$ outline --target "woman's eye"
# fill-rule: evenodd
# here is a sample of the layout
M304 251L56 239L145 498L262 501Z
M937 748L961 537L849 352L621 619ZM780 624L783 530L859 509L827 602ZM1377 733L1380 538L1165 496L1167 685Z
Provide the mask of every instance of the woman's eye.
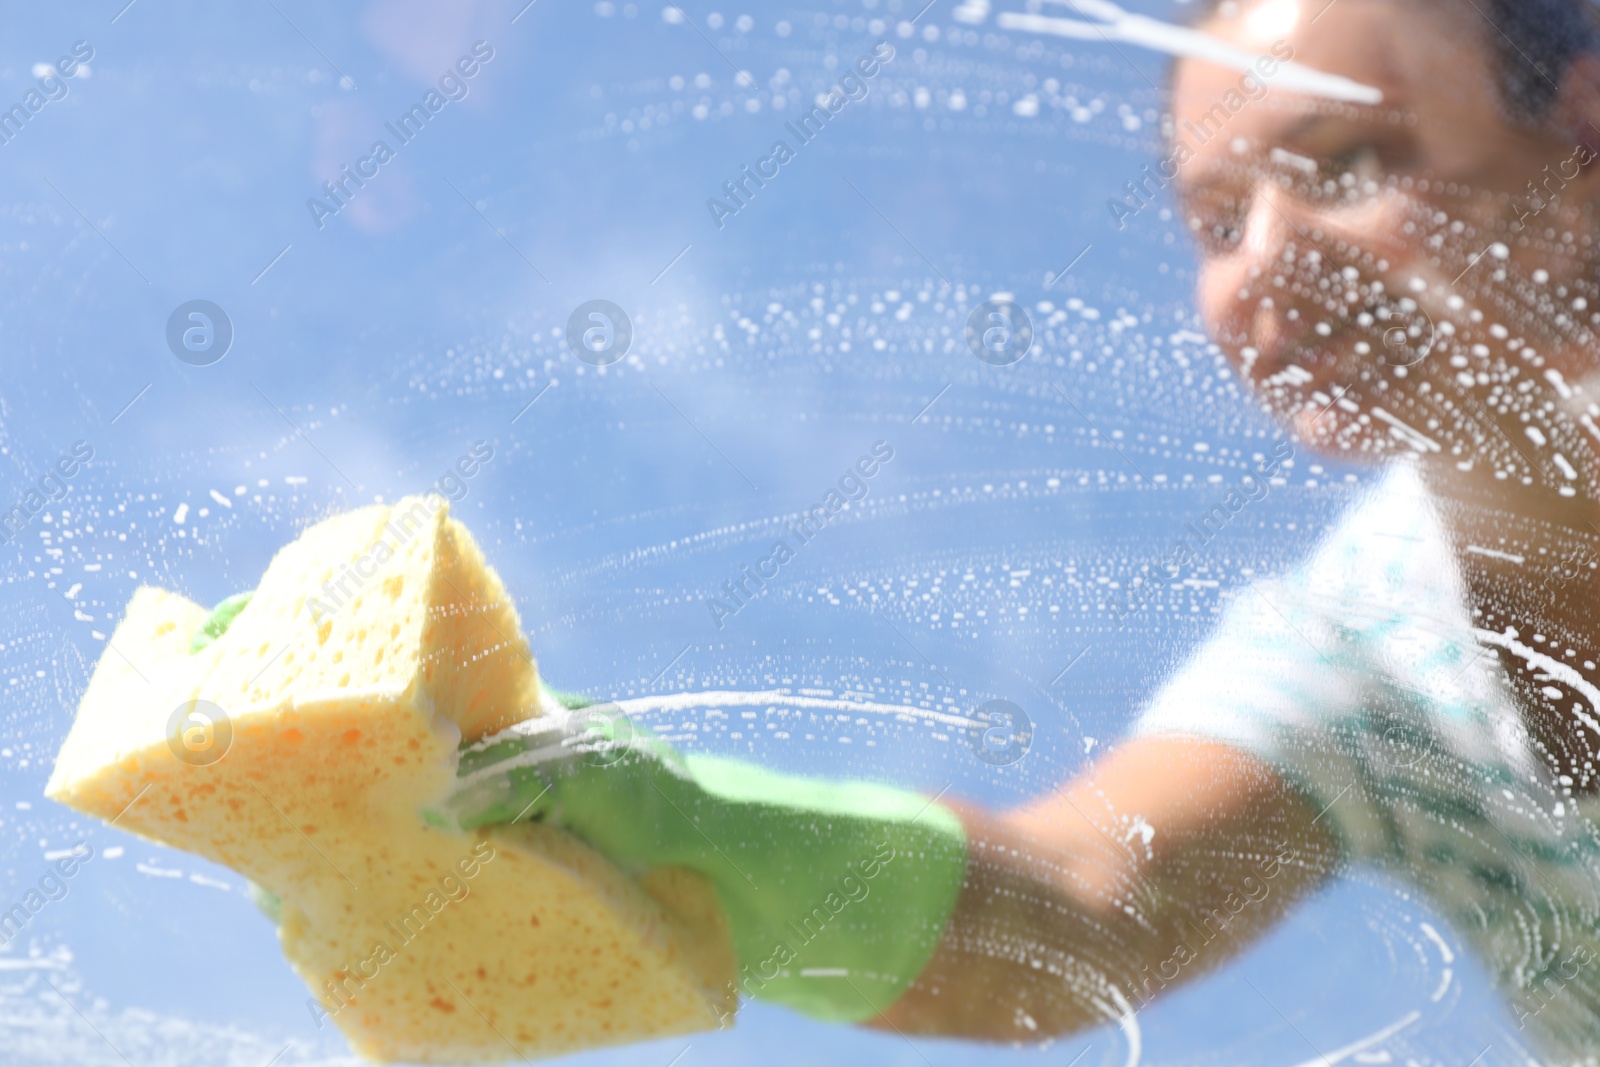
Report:
M1222 220L1194 215L1189 219L1189 225L1197 240L1208 254L1220 254L1232 251L1243 238L1243 227L1242 222L1231 220Z
M1204 204L1193 205L1189 213L1188 223L1191 231L1207 253L1215 255L1232 252L1243 239L1246 220L1246 204L1233 198L1213 200Z
M1213 225L1207 237L1208 244L1214 248L1230 250L1238 245L1243 238L1244 232L1243 221L1232 221L1220 222Z
M1337 180L1348 174L1360 180L1379 176L1383 169L1383 158L1377 147L1369 144L1362 144L1351 148L1327 159L1322 166L1322 177Z

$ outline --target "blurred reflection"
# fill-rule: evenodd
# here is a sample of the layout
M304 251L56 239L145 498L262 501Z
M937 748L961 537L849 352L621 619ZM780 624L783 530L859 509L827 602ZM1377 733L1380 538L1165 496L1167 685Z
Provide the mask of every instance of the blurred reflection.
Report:
M400 71L422 83L431 83L477 40L493 36L517 10L502 0L458 0L448 5L431 4L421 0L371 0L362 11L360 23L364 35L386 55Z
M331 217L346 213L350 224L362 234L375 236L392 232L413 219L421 201L409 175L391 167L383 181L372 181L446 105L462 105L476 93L479 99L470 106L482 106L488 80L476 78L484 57L494 55L490 41L506 23L508 5L494 0L465 0L443 7L414 0L372 0L360 14L362 34L405 76L421 84L410 110L383 116L357 101L337 100L319 106L310 163L312 177L321 187L318 197L308 205L312 220L321 229Z

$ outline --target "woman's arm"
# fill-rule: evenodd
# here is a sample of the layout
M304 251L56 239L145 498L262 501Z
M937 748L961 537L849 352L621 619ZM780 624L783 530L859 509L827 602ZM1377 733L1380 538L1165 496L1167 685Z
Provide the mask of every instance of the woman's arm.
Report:
M1104 1022L1225 961L1282 916L1293 901L1323 881L1337 863L1334 843L1314 812L1265 763L1231 746L1190 737L1150 737L1131 740L1063 789L1020 809L998 815L954 805L966 825L972 850L962 893L939 948L914 985L872 1025L913 1033L1001 1040L1040 1038Z

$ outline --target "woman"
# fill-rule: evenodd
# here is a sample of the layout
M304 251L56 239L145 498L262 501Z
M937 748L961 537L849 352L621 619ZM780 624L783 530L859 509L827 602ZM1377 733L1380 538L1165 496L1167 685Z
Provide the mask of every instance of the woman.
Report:
M1021 1038L1020 1018L1054 1033L1089 1024L1220 964L1346 859L1376 863L1419 884L1479 952L1524 1028L1553 1050L1594 1050L1600 1032L1600 836L1591 820L1600 781L1593 759L1600 736L1600 573L1595 566L1600 514L1600 216L1600 56L1587 0L1248 0L1205 5L1200 27L1254 54L1287 43L1298 62L1381 90L1381 105L1332 104L1278 89L1227 114L1226 128L1199 144L1195 132L1239 81L1239 71L1187 59L1174 72L1173 133L1188 142L1176 180L1183 212L1202 252L1198 302L1215 339L1267 408L1317 451L1386 464L1375 490L1303 565L1281 581L1244 587L1213 641L1159 693L1130 740L1064 791L1002 817L965 812L975 861L935 959L881 1021L907 1031ZM1135 815L1156 830L1136 854L1122 843ZM1055 964L1043 972L1012 963L1007 946Z

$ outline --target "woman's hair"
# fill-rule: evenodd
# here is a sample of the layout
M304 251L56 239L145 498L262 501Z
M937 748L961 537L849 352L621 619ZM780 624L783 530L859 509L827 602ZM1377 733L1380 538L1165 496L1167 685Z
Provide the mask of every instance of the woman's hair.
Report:
M1501 94L1510 118L1518 122L1535 126L1545 118L1571 62L1580 55L1600 49L1600 17L1594 0L1465 0L1460 5L1462 12L1475 19L1480 15L1490 24L1484 28L1492 45ZM1222 14L1231 4L1244 8L1260 0L1198 0L1193 20L1201 23ZM1416 0L1393 0L1410 4Z

